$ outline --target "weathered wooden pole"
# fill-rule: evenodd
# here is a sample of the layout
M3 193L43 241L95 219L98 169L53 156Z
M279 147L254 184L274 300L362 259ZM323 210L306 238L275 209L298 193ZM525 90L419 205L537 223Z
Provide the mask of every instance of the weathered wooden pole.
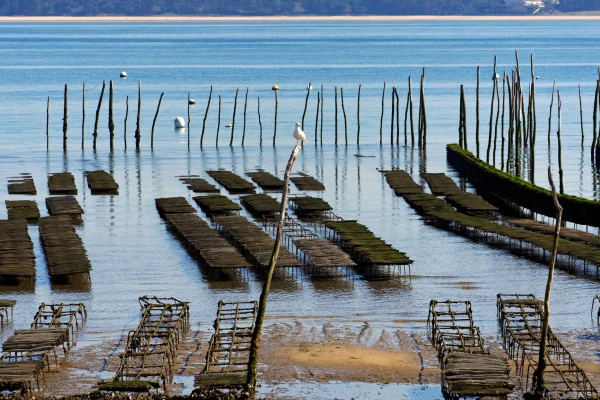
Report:
M322 145L323 141L323 136L324 108L324 95L323 84L321 84L321 100L320 119L320 142Z
M581 90L580 86L578 83L578 87L579 107L580 120L581 140L581 146L583 150L584 144L584 134L583 115L582 101Z
M495 166L496 164L496 152L498 133L498 127L500 110L500 106L499 83L499 75L495 74L496 83L495 81L496 91L496 111L494 129L493 149L492 154L492 165Z
M187 143L188 151L190 148L190 131L191 115L191 111L190 113L191 107L191 99L190 92L188 92L187 101Z
M348 143L348 132L347 121L347 117L344 104L343 88L340 88L341 104L344 121L345 137L345 145L349 144Z
M139 151L140 147L141 132L140 128L140 124L141 102L141 82L142 81L138 80L138 97L137 112L136 129L135 133L136 145L136 151Z
M463 130L463 101L464 85L460 85L460 89L459 108L459 122L458 126L459 140L459 146L464 149L464 142L463 137L464 139Z
M218 143L220 128L221 114L221 110L222 104L221 97L219 94L218 99L218 119L217 124L216 141L215 143L218 148Z
M502 101L501 124L501 170L504 170L504 157L505 137L504 128L505 118L506 84L506 80L507 76L505 71L503 74L503 86Z
M420 129L421 133L420 133L419 137L421 141L420 146L425 149L426 145L427 125L426 107L425 98L425 70L423 67L423 72L421 76L420 101Z
M548 144L550 147L551 139L551 130L552 110L553 106L556 80L555 82L554 80L552 89L551 100L549 108L548 127Z
M394 143L394 128L395 108L395 91L396 89L393 85L391 93L391 116L390 133L390 137L391 145L395 144Z
M124 140L124 147L127 148L127 122L129 110L128 97L127 95L126 97L126 106L124 122L124 132L123 136Z
M64 91L63 115L63 150L67 150L67 140L68 118L68 86L69 85L65 84Z
M249 394L249 398L254 398L255 394L257 372L258 356L258 352L260 345L262 330L270 287L281 244L283 233L283 226L285 218L287 206L287 200L289 185L289 179L294 162L302 147L301 144L297 144L293 150L289 159L284 175L284 184L275 241L268 268L267 274L260 297L254 330L253 329L249 355L248 368L247 377L244 390Z
M279 90L278 86L273 86L272 89L275 93L275 106L274 125L273 143L273 147L275 147L276 141L277 126L278 106L278 90Z
M229 145L231 147L233 144L234 136L235 122L237 106L237 102L239 91L239 87L236 91L235 95L233 113L232 120L231 133Z
M83 82L82 95L82 129L81 144L81 148L84 149L85 133L85 86L85 82Z
M260 97L257 97L257 108L259 127L259 146L262 147L263 137L262 133L263 131L261 118L260 111Z
M335 131L335 144L337 147L338 143L338 89L336 85L335 90L335 96L334 105L335 110L334 117L335 125L334 123Z
M476 155L478 159L480 157L480 153L479 148L480 150L479 134L480 124L479 101L480 78L480 66L477 66L477 71L476 94L476 130L475 134L476 142Z
M382 134L383 126L384 108L385 90L386 86L386 82L384 80L382 95L381 108L380 127L380 136L379 134L380 139L379 141L381 146L382 144Z
M531 76L532 82L531 87L532 109L532 117L533 121L532 126L532 131L530 132L532 151L534 150L537 132L537 114L536 105L535 92L536 94L535 87L535 81L536 79L534 71L534 63L533 54L530 55L531 72Z
M110 151L112 152L114 149L114 125L113 114L114 94L114 90L113 81L111 80L109 84L109 105L108 124L110 143Z
M488 142L486 156L486 163L488 163L489 165L491 146L492 142L493 122L494 107L495 99L495 94L497 86L498 80L496 70L496 56L494 56L493 77L492 76L493 82L491 104L490 108L489 127Z
M553 281L554 270L555 266L558 248L558 242L560 235L560 231L562 220L562 215L563 209L559 202L555 186L552 178L551 167L548 167L548 178L551 186L554 205L556 209L556 216L553 245L549 268L544 300L544 305L538 359L538 364L533 375L533 383L535 387L533 395L535 399L545 399L546 386L545 385L544 373L546 366L546 345L549 328L550 310L550 298Z
M414 130L413 109L412 88L412 80L410 76L409 78L408 87L409 95L408 93L409 101L409 114L410 118L411 138L411 146L415 147L414 146Z
M318 142L318 134L319 114L321 97L321 93L317 91L317 103L315 121L315 129L314 134L315 138L314 139L315 147L317 146Z
M592 161L594 161L595 151L597 140L597 125L598 107L600 100L600 80L597 81L594 100L593 119L593 133L591 149L591 153Z
M243 117L243 132L241 145L242 145L243 148L245 142L246 128L247 111L248 97L248 93L249 89L247 88L245 95L245 99Z
M48 95L47 99L46 120L46 132L47 146L47 150L49 150L49 128L50 108L50 98Z
M200 143L200 147L202 150L203 144L203 140L205 132L206 125L206 121L208 116L210 106L212 97L212 94L213 88L211 84L207 105L204 116L203 121L201 136ZM220 109L219 107L219 111L220 113ZM219 98L220 100L220 95Z
M359 84L357 99L357 145L360 144L360 104L361 86L363 85Z
M159 112L163 96L164 96L164 92L162 92L160 96L155 114L152 125L151 136L151 149L153 149L154 139L154 130L156 122Z
M557 135L558 147L558 155L559 177L560 193L564 195L564 182L563 178L562 159L561 131L561 110L562 108L560 94L560 90L557 90L557 113L558 123Z
M101 107L102 102L105 89L105 81L103 81L103 83L96 111L95 121L93 135L93 149L96 150L97 139L98 133L98 124Z
M400 110L399 107L399 97L398 92L399 91L395 90L396 111L396 144L399 145L399 137L400 127L399 122L400 124L399 115Z
M308 103L309 99L309 97L312 87L311 83L310 81L307 87L307 91L305 101L304 109L302 117L302 129L304 129L304 121L307 110Z

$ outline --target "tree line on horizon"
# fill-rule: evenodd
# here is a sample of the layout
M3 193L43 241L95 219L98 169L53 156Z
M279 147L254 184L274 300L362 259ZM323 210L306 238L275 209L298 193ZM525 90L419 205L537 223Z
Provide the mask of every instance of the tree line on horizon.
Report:
M600 11L600 0L413 0L231 0L60 0L0 0L0 15L5 16L149 16L172 15L207 16L286 16L383 15L525 15L534 13L547 14L566 12Z

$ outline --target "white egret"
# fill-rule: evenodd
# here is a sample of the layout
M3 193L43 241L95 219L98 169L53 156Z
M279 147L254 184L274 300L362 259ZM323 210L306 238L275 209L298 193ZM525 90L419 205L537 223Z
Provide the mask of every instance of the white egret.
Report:
M301 124L298 122L296 122L296 126L294 132L293 131L293 136L297 141L302 142L307 141L307 139L304 132L301 128Z

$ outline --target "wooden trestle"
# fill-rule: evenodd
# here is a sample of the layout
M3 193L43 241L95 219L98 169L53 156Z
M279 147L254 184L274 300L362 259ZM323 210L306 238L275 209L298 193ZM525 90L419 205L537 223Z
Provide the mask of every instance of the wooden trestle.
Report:
M18 176L8 178L8 194L20 194L33 195L38 194L31 174L27 173L22 173Z
M441 301L431 300L429 310L427 325L430 338L438 353L438 357L442 365L443 375L442 389L445 399L457 399L465 397L480 396L498 397L505 398L512 391L514 386L509 380L510 369L506 361L499 357L491 355L486 349L478 327L474 324L471 303L467 301Z
M0 358L0 390L15 391L19 390L23 394L34 391L34 382L39 392L40 388L40 378L44 377L44 370L50 371L51 365L50 358L52 354L57 367L59 363L59 358L55 349L62 347L64 356L66 356L72 344L74 345L76 331L82 326L87 316L84 304L41 304L34 318L31 329L17 330L2 344L2 354Z
M250 346L259 304L255 301L228 303L219 300L217 314L214 324L215 331L212 336L207 350L205 367L201 374L195 376L195 386L232 387L238 387L244 384L247 376Z
M84 174L87 180L88 186L93 194L118 194L118 190L119 186L111 175L105 171L99 170L97 171L85 171Z
M33 244L28 232L27 221L24 219L12 219L10 220L0 220L0 277L3 279L26 279L29 286L33 287L33 280L35 276L35 257L33 249Z
M538 364L543 308L542 300L537 300L533 294L497 294L497 311L503 339L503 344L512 359L516 362L518 374L524 379L525 389L531 389L534 385L532 378ZM545 385L551 396L558 396L562 399L596 399L600 398L596 389L590 381L585 373L576 363L569 352L562 344L549 327L546 342L546 366L544 374Z
M99 384L99 390L118 391L129 391L148 390L152 388L159 388L162 382L162 386L165 390L167 382L171 383L173 377L172 368L177 348L184 334L189 328L189 304L173 298L162 298L145 296L139 298L142 311L141 321L135 330L129 332L124 353L120 355L121 362L115 375L111 381Z

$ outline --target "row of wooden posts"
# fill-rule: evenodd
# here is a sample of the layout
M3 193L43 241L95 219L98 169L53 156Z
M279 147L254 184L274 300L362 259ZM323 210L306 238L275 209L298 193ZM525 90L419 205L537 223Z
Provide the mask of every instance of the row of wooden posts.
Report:
M500 98L499 82L500 78L496 71L496 57L494 57L493 86L490 109L487 148L485 156L486 163L496 166L496 149L500 123L501 149L501 163L500 168L521 178L523 170L528 172L527 180L534 182L534 167L537 126L536 97L534 65L533 54L530 58L531 83L526 84L530 92L525 96L523 89L524 84L521 78L518 55L515 51L516 66L510 75L504 72L502 79L502 94ZM556 83L553 84L548 121L548 148L550 149L552 133L552 119L555 91L557 103L557 126L556 130L558 167L560 193L564 193L564 185L562 164L561 119L562 108L560 90L556 91ZM598 114L600 106L600 78L596 84L596 89L594 101L591 152L592 162L598 167L597 163L600 159L600 142ZM460 90L459 131L459 143L463 148L468 149L467 123L466 118L467 112L465 91L462 84ZM483 156L480 152L480 106L479 101L480 69L478 66L477 71L476 104L475 147L476 156L483 160ZM581 145L583 150L585 143L582 102L580 85L578 85L579 106L581 137ZM520 164L524 158L529 164L526 169ZM505 142L508 138L506 162L504 152ZM508 122L507 139L505 135L505 121ZM506 104L508 100L508 115L505 119ZM526 152L527 157L522 157L522 152Z
M420 80L419 102L417 128L417 143L420 148L426 146L427 123L425 105L425 69ZM404 144L408 145L408 132L410 132L410 145L415 146L415 133L412 90L412 78L408 77L408 89L404 114ZM394 136L397 144L400 144L400 101L397 88L392 86L391 99L391 122L390 143L394 145ZM317 103L314 127L314 143L323 143L324 97L324 89L322 84L321 89L317 93ZM114 89L113 81L109 81L109 88L108 125L110 150L114 150L115 126L113 115ZM68 99L69 93L68 86L66 83L64 88L63 125L63 149L67 151L68 123ZM97 149L98 127L101 108L107 83L104 80L96 110L93 134L93 150ZM141 133L140 129L141 95L141 81L138 82L137 116L135 134L136 150L140 149ZM200 147L204 147L204 139L208 117L212 102L213 88L211 85L203 120L200 141ZM348 127L343 88L339 88L339 96L344 123L344 144L348 145ZM383 144L383 132L386 90L386 84L384 81L381 102L381 113L379 131L379 144ZM335 115L334 141L335 145L339 145L338 100L338 87L335 87L335 95L334 99ZM231 131L229 146L233 146L239 91L239 87L235 94ZM85 103L86 86L83 82L81 141L82 150L85 143ZM274 130L272 140L275 147L277 132L278 100L278 86L273 86L275 98ZM245 145L248 99L249 89L246 89L243 116L243 129L241 145ZM302 122L302 128L306 131L309 126L305 122L312 86L309 82L306 94ZM360 97L362 85L359 85L357 100L357 130L356 143L360 145ZM218 113L215 145L218 146L221 123L222 98L218 95ZM257 102L257 108L259 128L259 145L263 146L263 126L261 118L261 104L259 96ZM154 131L164 92L160 96L152 125L150 146L154 149ZM188 150L190 146L190 137L191 107L193 103L188 92L187 126ZM125 105L124 134L123 138L125 147L127 147L127 123L129 111L129 97L127 95ZM49 147L50 97L48 97L46 127L47 149Z

